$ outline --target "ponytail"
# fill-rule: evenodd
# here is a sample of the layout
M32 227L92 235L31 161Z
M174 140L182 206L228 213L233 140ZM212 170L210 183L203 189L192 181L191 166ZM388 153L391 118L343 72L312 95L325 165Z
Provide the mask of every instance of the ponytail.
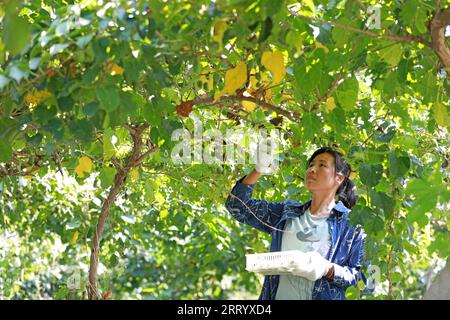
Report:
M352 180L347 177L345 177L345 179L342 183L338 189L336 194L338 195L340 201L342 201L345 206L350 209L355 205L358 198L358 197L355 193L356 187Z

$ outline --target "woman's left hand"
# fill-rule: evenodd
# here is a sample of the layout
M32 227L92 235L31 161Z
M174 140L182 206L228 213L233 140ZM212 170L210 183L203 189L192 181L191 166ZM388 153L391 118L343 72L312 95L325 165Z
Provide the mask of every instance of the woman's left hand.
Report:
M329 261L322 257L319 253L314 251L310 251L305 253L305 259L297 264L296 268L293 272L294 275L301 276L311 281L315 281L319 279L328 274L329 271L332 265Z

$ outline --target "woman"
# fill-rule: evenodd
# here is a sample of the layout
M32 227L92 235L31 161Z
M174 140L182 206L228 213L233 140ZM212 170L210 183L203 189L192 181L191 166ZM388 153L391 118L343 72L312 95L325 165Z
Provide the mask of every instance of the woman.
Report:
M300 250L306 253L308 259L299 263L299 267L295 274L285 275L270 275L265 277L260 299L266 300L283 299L345 299L345 289L351 285L356 285L362 273L360 273L363 259L365 233L359 226L355 228L349 224L348 215L356 200L354 183L349 179L351 168L340 153L331 148L323 147L314 152L308 162L305 178L306 186L312 195L311 200L303 204L290 200L283 202L270 202L251 198L253 189L260 176L270 171L268 159L260 161L251 173L237 182L226 202L227 209L238 221L249 225L272 235L270 251ZM334 201L337 195L338 202Z

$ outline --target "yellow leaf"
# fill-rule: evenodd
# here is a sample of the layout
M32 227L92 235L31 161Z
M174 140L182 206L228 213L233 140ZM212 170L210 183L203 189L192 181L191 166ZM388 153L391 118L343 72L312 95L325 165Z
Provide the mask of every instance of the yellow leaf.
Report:
M236 67L227 71L225 75L225 86L223 90L225 94L232 94L243 85L246 83L247 79L247 68L245 63L243 62L239 62Z
M132 178L133 181L135 181L139 179L139 172L137 168L133 168L135 169L130 170L130 174Z
M249 101L242 101L241 103L244 109L248 112L253 112L256 107L256 103Z
M222 43L224 32L226 31L227 27L227 23L224 21L219 21L214 24L212 32L212 40L218 43L220 47L220 51L222 51Z
M257 88L257 81L256 77L252 75L251 77L250 75L249 83L249 87L255 89Z
M269 76L265 73L261 73L260 75L262 84L266 86L269 86L271 82Z
M327 108L327 112L329 112L333 110L336 106L335 102L333 97L329 97L326 101L325 103Z
M86 156L84 156L79 159L79 163L75 170L76 174L81 178L83 178L85 173L87 173L91 172L93 163L92 162L90 158Z
M286 74L286 69L285 67L283 54L279 51L270 52L272 51L267 51L263 53L261 61L262 65L269 70L272 74L272 84L276 84L283 80Z
M226 91L222 90L220 91L215 93L214 96L213 102L215 103L216 102L223 96L224 96L225 92Z
M214 82L212 81L214 81L212 75L211 75L209 79L207 81L207 90L210 91L213 87Z
M27 106L28 105L33 106L33 107L37 104L37 100L34 96L33 94L27 94L24 99L24 100Z
M352 180L354 180L355 179L357 175L356 172L352 171L350 174L349 178Z
M245 111L246 110L248 112L253 112L257 105L256 104L256 103L249 101L242 101L241 103ZM244 91L243 96L246 97L251 97L251 95L248 91Z
M46 89L41 91L33 90L31 93L27 94L24 98L25 104L29 106L31 110L37 105L46 100L52 94Z
M112 76L117 75L123 75L124 71L124 69L118 65L114 63L112 63L109 65L109 69L110 73Z
M160 204L162 204L166 201L165 200L161 193L157 192L155 194L155 201Z
M160 217L161 219L165 219L168 215L168 211L165 209L164 209L160 211Z
M304 5L306 5L308 9L310 9L311 12L314 12L314 5L313 0L304 0L302 1Z
M326 54L327 53L329 52L329 49L320 42L316 40L315 43L316 48L318 48L319 50L319 48L324 50Z
M432 107L433 111L434 118L437 124L444 127L445 126L448 124L448 111L446 107L441 103L439 102L435 102Z
M205 75L201 75L200 77L200 81L202 85L201 89L203 89L203 84L207 83L206 84L206 91L210 91L212 89L213 85L213 78L211 75L209 78Z
M272 91L272 89L266 89L265 92L265 101L267 102L271 102L273 96Z
M72 245L74 245L77 241L79 234L78 230L76 230L73 235L72 239L70 243Z

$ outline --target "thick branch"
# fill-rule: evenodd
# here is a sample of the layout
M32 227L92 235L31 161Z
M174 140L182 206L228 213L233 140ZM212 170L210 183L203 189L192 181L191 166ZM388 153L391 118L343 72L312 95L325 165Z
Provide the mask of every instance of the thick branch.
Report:
M445 36L445 30L447 25L450 25L450 8L448 9L442 10L436 13L430 23L430 32L432 39L430 47L434 50L447 74L450 76L450 50L447 44L447 40Z
M148 127L147 123L144 125L135 127L127 126L128 131L129 130L133 140L133 148L131 153L126 162L124 167L117 166L117 172L114 179L114 184L110 190L108 196L103 205L93 239L93 246L90 259L89 280L88 294L90 299L99 299L99 294L97 288L97 271L99 256L99 245L102 233L103 233L104 227L109 214L111 205L113 204L130 170L139 165L142 158L141 149L143 145L142 136L143 131Z
M363 30L345 25L338 23L328 21L321 19L303 15L293 12L296 16L307 19L322 25L329 25L353 32L362 34L364 35L381 39L389 40L397 42L404 42L408 43L415 42L421 43L427 45L431 45L426 40L419 36L401 36L389 34L380 34L366 30Z
M253 97L237 96L233 96L232 99L238 101L247 101L255 103L259 105L275 112L286 117L295 122L297 122L299 117L299 113L297 112L292 112L282 109L264 101Z
M236 95L232 96L225 96L220 98L218 102L223 102L227 100L240 101L246 101L253 102L257 104L275 112L278 114L282 115L295 122L298 122L299 114L298 112L292 112L282 109L271 104L265 101L252 97L247 97L240 95ZM204 96L200 96L193 100L196 105L202 103L205 104L214 104L214 98L209 96L205 95Z

